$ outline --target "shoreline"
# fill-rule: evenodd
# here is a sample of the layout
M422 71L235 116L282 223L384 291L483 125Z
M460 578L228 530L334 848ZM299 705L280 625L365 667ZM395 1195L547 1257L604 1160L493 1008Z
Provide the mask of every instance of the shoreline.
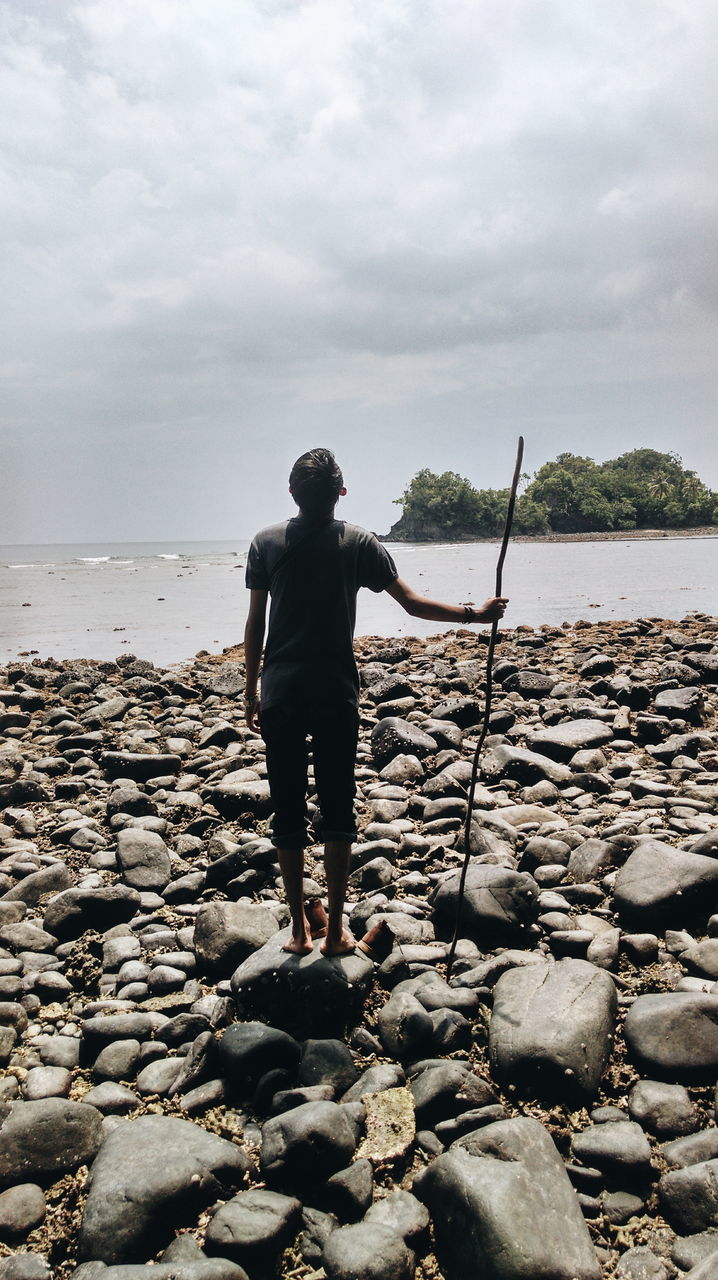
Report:
M603 542L610 541L649 541L676 538L718 538L718 526L705 526L688 529L635 529L631 530L595 532L555 533L543 535L513 535L511 541L524 544L543 543ZM471 537L420 540L414 539L392 538L388 535L376 535L380 542L411 546L460 545L475 543L500 543L501 537Z

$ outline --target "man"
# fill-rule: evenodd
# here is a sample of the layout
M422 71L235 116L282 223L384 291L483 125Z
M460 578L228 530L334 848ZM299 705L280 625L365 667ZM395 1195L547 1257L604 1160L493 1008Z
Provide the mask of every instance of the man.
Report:
M266 747L267 770L274 809L273 835L291 917L292 934L284 949L299 955L312 951L312 927L306 913L303 890L304 850L306 846L307 738L311 737L315 780L321 820L315 829L323 844L329 916L321 949L328 957L349 953L356 945L343 920L351 846L356 836L353 804L355 792L354 772L358 732L359 677L352 648L358 588L388 592L410 615L440 622L491 622L504 616L506 598L489 598L480 610L432 601L418 595L399 578L392 557L371 533L333 518L337 499L346 494L340 469L329 449L314 449L300 456L289 475L289 490L299 509L299 516L259 532L248 553L246 583L251 593L244 640L246 673L245 706L247 725L256 730L258 717L257 685L264 641L267 599L271 597L268 639L264 655L259 722Z

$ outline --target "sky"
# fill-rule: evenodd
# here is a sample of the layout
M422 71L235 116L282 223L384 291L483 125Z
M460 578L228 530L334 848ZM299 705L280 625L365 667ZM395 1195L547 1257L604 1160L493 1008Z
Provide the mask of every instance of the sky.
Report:
M674 452L718 490L718 359L718 96L715 91L718 8L711 0L317 0L3 0L0 4L0 543L244 538L293 512L286 479L294 458L315 445L335 449L349 488L340 515L383 533L400 513L394 502L420 467L460 472L479 488L509 485L519 432L526 438L525 468L530 473L565 450L603 460L639 446Z

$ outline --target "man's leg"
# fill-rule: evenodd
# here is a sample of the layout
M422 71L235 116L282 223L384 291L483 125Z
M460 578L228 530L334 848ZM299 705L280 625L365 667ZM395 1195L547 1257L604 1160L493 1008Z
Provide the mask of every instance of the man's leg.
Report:
M291 919L292 935L284 949L295 954L308 954L312 949L310 930L304 908L303 879L306 832L305 818L308 754L304 726L298 719L287 714L284 709L272 707L262 715L261 730L265 741L267 770L274 811L273 836Z
M328 899L328 924L326 937L321 945L322 952L329 956L351 952L356 942L342 922L349 870L352 842L356 834L353 805L355 792L354 774L358 733L358 714L354 707L344 704L319 717L312 726L312 739L315 779L322 818L325 851L324 858Z
M324 859L328 899L328 924L326 937L319 948L326 955L345 954L354 950L355 940L343 923L343 916L350 861L351 841L327 840L325 844Z
M303 885L304 871L304 849L286 849L278 848L277 853L291 919L292 933L290 941L284 945L284 951L296 954L308 954L313 950L309 923L305 914Z

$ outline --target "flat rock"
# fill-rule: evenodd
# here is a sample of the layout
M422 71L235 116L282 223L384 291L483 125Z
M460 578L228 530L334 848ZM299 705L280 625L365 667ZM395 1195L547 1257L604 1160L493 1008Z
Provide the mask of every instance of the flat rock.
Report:
M62 941L78 939L87 929L101 932L132 919L140 906L140 893L136 890L122 883L94 888L73 888L60 893L48 901L43 921L44 927Z
M339 1228L330 1235L323 1252L322 1263L327 1280L413 1280L415 1272L415 1257L401 1236L389 1226L376 1222L362 1222Z
M368 1159L375 1167L396 1161L408 1152L415 1138L416 1128L413 1098L410 1091L402 1086L385 1089L378 1093L361 1095L366 1110L365 1135L357 1152L356 1159Z
M179 773L182 766L181 757L173 754L135 753L124 751L109 751L102 754L100 764L107 777L112 778L119 777L132 779L138 781L146 781L150 779Z
M564 722L539 730L527 737L527 746L531 751L538 752L560 762L567 763L577 751L602 747L612 740L614 736L613 729L601 721L593 719L578 719Z
M553 760L546 755L524 748L505 745L498 745L485 752L482 762L482 776L490 781L508 778L515 780L524 785L529 785L544 780L548 780L559 786L570 784L573 778L572 771L568 766Z
M529 1082L541 1093L567 1093L589 1098L595 1094L611 1049L617 1006L616 990L613 981L605 971L581 959L564 959L554 964L536 965L510 969L501 976L496 984L489 1036L489 1052L492 1072L497 1078L525 1086Z
M395 757L401 755L411 755L420 759L437 752L437 741L414 724L399 717L387 716L377 722L372 731L371 738L371 752L378 768L383 768Z

